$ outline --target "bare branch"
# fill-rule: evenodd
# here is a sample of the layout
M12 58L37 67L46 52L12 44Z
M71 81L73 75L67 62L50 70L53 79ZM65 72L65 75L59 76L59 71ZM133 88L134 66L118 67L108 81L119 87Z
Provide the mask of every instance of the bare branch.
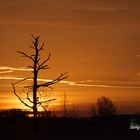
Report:
M27 98L29 102L33 103L33 102L30 98L29 96L30 90L27 94Z
M37 62L38 60L38 63L41 59L42 58L38 58Z
M35 49L33 46L29 45L30 48Z
M38 40L40 36L40 35L36 37L31 34L31 36L32 36L34 40Z
M28 58L34 62L34 59L30 56L23 52L18 51L16 51L24 57L27 57Z
M29 89L33 88L33 86L24 86L24 88L28 88Z
M35 37L32 35L31 35L34 39L33 44L35 48L36 51L39 51L38 46L38 41L40 36Z
M22 100L20 96L16 93L16 90L14 84L12 83L13 90L15 95L17 96L21 103L22 103L26 106L32 109L33 109L33 106L30 106Z
M34 67L32 66L26 66L32 69L34 69Z
M24 81L28 79L32 79L29 77L27 78L23 78L23 79L18 81L14 83L14 85Z
M45 112L47 111L44 106L40 103L39 105L42 107Z
M43 50L44 50L44 41L43 44L41 46L38 51Z
M38 71L42 69L45 70L51 68L47 66L49 65L45 65L40 67L39 66Z
M55 84L67 78L69 76L64 76L68 73L67 72L65 73L61 73L61 75L57 78L53 80L50 82L42 83L44 84L37 85L37 88L42 87L47 87L51 85Z
M32 54L31 57L35 57L37 55Z
M30 35L33 37L34 40L35 38L33 35L33 34Z
M41 104L46 103L56 100L57 99L50 99L46 101L38 102L38 104L45 110L43 111L47 111L47 109ZM46 106L46 105L45 104L45 106ZM47 106L48 106L48 105L47 104ZM39 107L39 106L38 105L38 107Z
M46 101L42 101L37 103L39 104L42 103L40 104L44 103L46 103L57 100L55 99L49 99Z
M40 69L50 58L51 54L49 52L48 58L39 65L38 70L40 70Z

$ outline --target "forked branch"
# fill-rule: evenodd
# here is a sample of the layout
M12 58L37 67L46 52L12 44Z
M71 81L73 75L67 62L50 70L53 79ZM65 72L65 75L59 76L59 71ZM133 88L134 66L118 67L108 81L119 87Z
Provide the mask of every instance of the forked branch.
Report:
M20 51L16 51L24 57L27 57L28 58L34 62L35 61L32 57L25 53Z
M30 98L29 95L30 91L28 91L27 94L27 98L30 103L34 103L33 102Z
M49 82L44 83L36 86L38 87L36 88L45 87L49 87L49 86L57 83L67 78L69 76L65 75L67 74L67 72L65 73L61 73L61 75L57 78Z
M47 69L48 68L48 64L47 66L46 63L50 58L51 54L49 52L48 58L45 60L40 64L39 63L38 70L39 71L41 69Z
M13 90L15 95L17 96L21 103L22 103L26 106L32 109L33 109L33 106L28 105L27 103L22 100L20 96L16 93L16 90L14 84L12 83Z

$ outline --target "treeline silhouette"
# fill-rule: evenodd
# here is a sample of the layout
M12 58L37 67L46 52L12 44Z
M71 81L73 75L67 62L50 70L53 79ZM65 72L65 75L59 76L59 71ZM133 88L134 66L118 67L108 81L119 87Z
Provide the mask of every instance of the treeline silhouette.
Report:
M33 114L31 111L19 109L18 108L16 109L12 108L14 109L10 109L0 110L0 116L1 120L3 118L13 118L17 119L30 118L34 115ZM38 117L42 117L51 118L52 117L52 113L49 111L47 111L43 112L45 111L41 111L38 113Z
M27 117L28 112L16 109L11 109L13 110L4 111L0 111L1 118L0 121L0 130L1 138L4 138L4 140L9 139L7 140L12 139L17 140L15 139L26 140L24 139L31 140L41 139L54 140L58 139L65 140L73 140L71 139L86 140L94 139L97 140L106 140L104 139L112 140L125 139L129 140L134 139L139 139L140 137L139 133L135 130L131 130L129 129L130 125L130 121L133 119L137 119L138 121L139 116L130 115L126 115L106 116L95 116L91 118L63 118L65 117L59 118L55 118L53 117L47 118L43 116L42 117L38 117L38 123L39 125L36 133L34 133L33 128L33 118L29 117Z
M24 118L28 116L26 115L30 112L19 109L7 109L5 110L0 110L0 118L13 118L11 117L16 118Z

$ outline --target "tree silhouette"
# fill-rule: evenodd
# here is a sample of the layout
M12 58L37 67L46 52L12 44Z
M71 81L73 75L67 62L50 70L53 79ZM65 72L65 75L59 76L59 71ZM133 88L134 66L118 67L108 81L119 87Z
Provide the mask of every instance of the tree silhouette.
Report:
M33 110L33 114L34 120L36 120L38 115L38 107L40 106L45 110L43 103L47 103L52 101L56 99L49 99L45 101L42 101L41 99L41 95L39 91L39 90L41 87L45 87L52 88L51 85L55 84L61 81L62 80L66 79L67 77L66 73L61 73L56 79L45 82L40 84L39 82L38 84L38 79L39 73L40 71L49 69L47 62L48 62L51 56L49 52L48 58L42 61L40 54L40 52L44 50L44 44L43 42L40 46L39 40L40 36L34 37L36 36L31 35L33 39L33 44L32 46L28 46L33 50L33 54L30 55L26 53L20 51L16 51L22 56L31 60L32 64L33 65L27 66L31 69L32 69L33 74L32 78L25 78L15 83L12 83L13 91L16 96L17 96L21 103L22 103L26 106ZM17 92L15 86L17 84L24 81L27 80L32 80L34 85L24 86L24 88L27 92L26 93L26 101L23 99L21 97ZM32 97L31 95L32 92ZM28 101L29 103L26 102Z
M115 106L111 100L107 97L103 96L102 96L98 98L97 97L97 101L95 105L94 103L91 107L91 111L93 116L99 115L100 116L108 116L115 115L117 112L117 110Z
M63 116L64 118L67 117L67 105L66 107L67 101L67 96L65 92L64 91L63 100L63 114L64 112Z

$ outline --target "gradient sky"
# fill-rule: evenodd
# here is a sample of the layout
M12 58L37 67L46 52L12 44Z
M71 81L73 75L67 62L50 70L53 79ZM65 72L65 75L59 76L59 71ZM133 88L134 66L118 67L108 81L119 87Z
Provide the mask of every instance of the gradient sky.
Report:
M31 51L28 47L32 41L30 34L41 35L41 41L45 41L46 49L43 53L43 58L47 57L49 51L52 55L48 65L52 68L46 72L41 73L39 79L52 79L59 75L62 72L68 72L69 76L65 83L62 83L55 86L53 91L48 91L52 97L58 98L54 104L61 104L64 91L66 92L69 104L76 106L81 110L88 110L89 106L99 97L103 95L112 99L118 108L120 113L133 113L140 112L140 0L68 0L0 0L0 108L4 108L23 107L18 100L12 93L11 82L15 81L14 79L19 78L19 79L27 76L31 74L25 67L31 63L17 54L16 50L25 51L31 54Z

